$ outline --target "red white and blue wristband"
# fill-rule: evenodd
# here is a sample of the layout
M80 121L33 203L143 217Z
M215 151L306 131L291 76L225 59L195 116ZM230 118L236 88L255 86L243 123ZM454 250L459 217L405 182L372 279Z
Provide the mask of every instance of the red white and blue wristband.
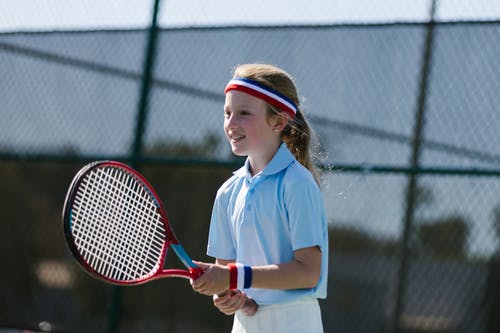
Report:
M294 118L297 112L297 107L294 102L287 97L277 91L262 84L256 81L250 79L237 77L239 78L233 78L227 85L224 92L226 95L229 91L234 90L241 91L258 98L263 100L273 106L285 112Z
M230 275L230 284L229 289L235 290L237 289L241 290L250 288L252 283L252 270L250 266L237 263L228 264Z

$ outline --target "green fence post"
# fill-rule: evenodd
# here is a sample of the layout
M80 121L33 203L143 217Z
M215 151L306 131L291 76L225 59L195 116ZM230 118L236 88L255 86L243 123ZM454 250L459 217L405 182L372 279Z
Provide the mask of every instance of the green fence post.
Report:
M402 236L400 250L401 255L397 275L394 306L392 314L392 322L389 329L391 333L397 333L402 332L400 325L400 319L403 312L404 296L408 270L409 248L408 244L411 230L413 224L417 186L418 171L409 175L406 196L406 204ZM419 93L415 117L414 131L412 143L411 168L418 170L420 165L421 145L423 138L425 114L429 76L431 67L435 21L436 0L431 0L430 17L427 27L426 35L419 87Z
M156 49L157 31L158 31L157 20L160 0L155 0L151 24L149 31L148 42L146 50L142 77L140 97L136 122L135 135L131 153L132 163L134 167L138 167L139 162L142 155L143 141L143 137L149 102L149 95L151 87Z
M160 2L160 0L154 0L154 3L151 22L148 34L148 43L145 51L144 64L141 82L141 86L136 121L136 125L134 135L134 139L130 154L131 166L136 169L139 169L140 163L142 157L143 143L143 138L148 111L150 90L153 76L158 26L157 22ZM123 287L116 286L112 286L110 308L108 321L108 333L115 333L119 331L122 309L121 309L123 294Z

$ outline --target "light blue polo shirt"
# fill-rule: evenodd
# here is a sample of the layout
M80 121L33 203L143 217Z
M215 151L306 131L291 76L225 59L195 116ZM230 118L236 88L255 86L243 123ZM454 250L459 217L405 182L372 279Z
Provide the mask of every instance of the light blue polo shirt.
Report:
M311 289L278 290L251 288L244 290L248 295L255 299L258 304L275 304L294 300L308 295L315 298L325 298L327 289L328 259L328 229L322 194L310 172L295 159L286 146L282 144L270 162L263 171L253 177L249 172L249 160L247 159L244 166L235 172L218 190L212 213L209 235L207 255L217 258L236 261L251 266L283 263L292 260L294 250L318 245L322 252L322 263L320 280L317 286Z

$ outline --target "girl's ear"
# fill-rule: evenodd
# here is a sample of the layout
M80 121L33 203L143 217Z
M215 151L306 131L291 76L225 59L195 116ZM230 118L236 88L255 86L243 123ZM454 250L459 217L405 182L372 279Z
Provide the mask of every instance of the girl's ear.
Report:
M289 119L289 116L284 112L279 112L279 113L275 115L272 127L274 132L280 132L285 128L288 123Z

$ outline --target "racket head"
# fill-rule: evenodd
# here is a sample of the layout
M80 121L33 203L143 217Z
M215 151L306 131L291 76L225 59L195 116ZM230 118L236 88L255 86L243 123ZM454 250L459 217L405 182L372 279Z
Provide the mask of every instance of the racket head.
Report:
M170 245L179 243L170 227L164 207L154 189L142 175L125 164L115 161L98 161L86 165L76 174L66 195L62 216L64 234L69 250L86 272L106 282L119 285L133 285L143 283L158 276L162 271L166 254Z

